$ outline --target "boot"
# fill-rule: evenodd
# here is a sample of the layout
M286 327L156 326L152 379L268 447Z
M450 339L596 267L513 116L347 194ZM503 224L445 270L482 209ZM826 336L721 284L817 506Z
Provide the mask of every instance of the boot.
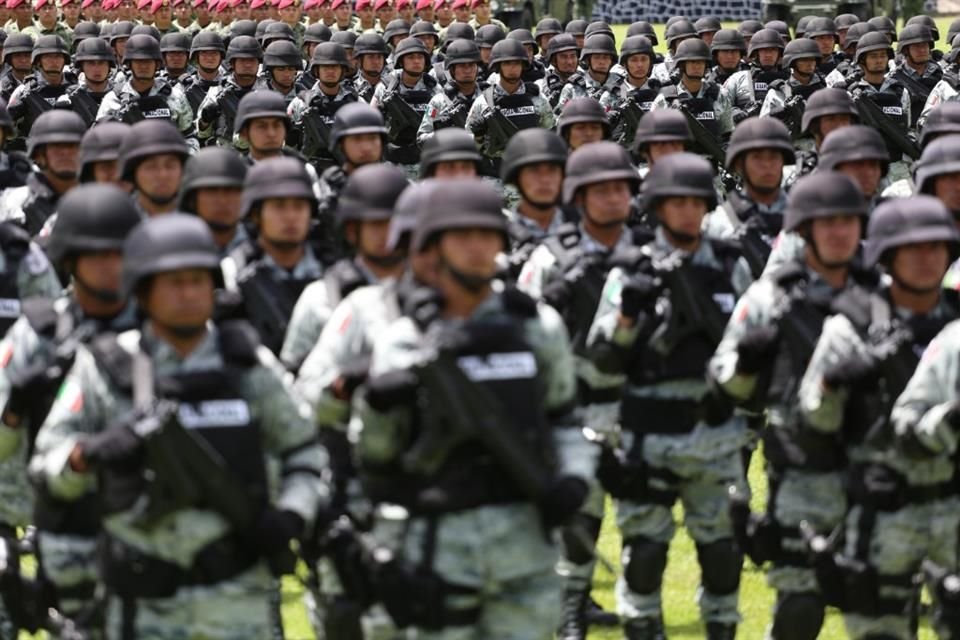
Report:
M734 623L708 622L706 625L706 640L735 640L737 629L737 625Z
M662 617L656 618L638 618L627 621L625 625L625 636L626 640L666 640Z
M587 602L585 611L586 623L589 626L614 627L620 624L619 616L613 612L607 611L594 599L590 597Z
M557 634L557 640L586 640L587 632L587 625L585 613L589 597L588 593L581 590L566 590L563 599L561 622Z

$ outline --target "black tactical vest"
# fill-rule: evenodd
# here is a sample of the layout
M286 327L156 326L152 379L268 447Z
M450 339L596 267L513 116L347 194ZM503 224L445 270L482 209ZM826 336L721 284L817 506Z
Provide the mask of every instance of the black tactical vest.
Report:
M132 124L147 119L160 119L173 120L176 114L168 103L168 98L172 91L171 85L165 85L154 95L148 95L137 98L130 94L124 94L121 98L121 106L118 114L122 122Z
M692 116L702 124L717 140L721 139L722 133L718 115L715 109L715 105L720 93L720 86L713 84L707 86L703 97L680 96L676 99L685 104Z
M553 70L547 70L544 77L546 89L542 96L550 103L551 107L556 107L559 101L560 94L565 82L557 72Z
M329 149L330 130L334 122L336 112L343 106L350 103L356 102L358 98L356 93L350 92L341 97L332 98L327 97L320 89L316 88L304 94L303 99L307 106L302 115L302 137L303 141L301 151L321 173L328 167L336 163L335 159Z
M21 130L25 132L29 131L37 118L42 114L54 108L58 98L62 96L67 92L68 86L65 82L57 86L49 85L38 86L37 81L28 79L28 88L22 96L22 103L26 109Z
M777 80L784 79L788 76L785 71L775 70L766 70L755 67L751 69L752 85L755 101L762 104L769 90L770 84Z
M202 80L196 75L190 77L181 83L184 89L185 95L195 117L199 108L210 88L217 85L217 81L210 81Z
M860 99L868 99L874 102L886 117L893 121L897 126L904 131L909 130L910 124L902 104L899 85L893 85L898 89L895 91L890 91L863 93ZM900 158L904 153L890 140L885 139L886 145L892 159Z
M70 99L71 109L79 115L80 115L88 127L94 124L101 103L106 92L92 92L75 84L67 93Z
M0 332L5 333L19 317L21 310L20 296L18 284L18 277L21 263L30 250L30 235L12 222L0 223L0 245L6 264L5 270L0 273Z
M410 90L403 86L398 75L392 75L387 82L386 91L397 91L397 97L422 119L429 107L429 103L435 93L431 90L424 90L420 89ZM416 146L416 139L418 127L395 121L389 115L389 110L387 114L389 135L391 144L400 147L407 147ZM423 75L422 80L431 89L435 86L436 82L431 76ZM419 155L418 151L415 158L394 160L398 162L408 164L415 163Z

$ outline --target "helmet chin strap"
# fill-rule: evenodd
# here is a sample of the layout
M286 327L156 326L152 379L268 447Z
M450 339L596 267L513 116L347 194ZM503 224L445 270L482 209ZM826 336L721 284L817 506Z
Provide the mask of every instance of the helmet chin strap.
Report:
M589 221L594 226L604 229L609 229L624 225L629 221L629 217L626 217L606 222L600 222L593 218L586 209L582 208L581 209L583 217Z
M83 291L98 301L107 304L113 304L121 302L123 298L119 290L94 287L83 281L78 274L74 273L72 277L75 286Z
M488 287L489 287L494 278L493 276L483 276L465 273L455 268L446 260L441 255L440 262L440 267L446 270L458 284L471 293L478 294Z
M392 253L387 255L381 256L369 254L365 252L361 254L364 260L380 268L391 268L400 264L405 260L406 256L401 253Z
M700 234L689 234L685 232L678 231L670 227L661 220L659 223L670 237L671 236L678 244L687 244L695 242L701 237Z

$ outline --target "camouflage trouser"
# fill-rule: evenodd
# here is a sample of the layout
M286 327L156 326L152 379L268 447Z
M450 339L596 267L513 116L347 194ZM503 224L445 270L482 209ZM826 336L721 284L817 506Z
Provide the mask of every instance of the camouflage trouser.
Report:
M39 531L38 536L39 551L44 575L57 588L59 610L65 616L72 619L95 637L100 637L98 628L100 616L92 597L97 582L96 563L96 537L62 535Z
M918 572L925 558L949 570L957 570L958 526L960 522L960 499L954 498L906 506L897 511L877 513L870 535L867 561L881 577L910 575ZM899 640L911 640L916 637L911 628L911 619L907 614L870 617L853 613L844 613L844 621L851 640L862 640L872 634L879 634ZM852 508L847 518L845 552L849 556L857 558L860 541L863 507L858 505ZM889 585L880 585L879 597L910 599L913 590ZM938 637L951 638L946 630L938 629Z
M209 586L181 587L173 597L158 599L137 599L132 614L133 620L125 620L123 602L119 596L110 596L107 609L107 637L111 640L125 640L128 636L123 635L124 621L128 623L136 640L168 640L173 639L234 640L238 638L270 638L272 634L272 608L271 595L277 585L263 562L253 568L228 581Z

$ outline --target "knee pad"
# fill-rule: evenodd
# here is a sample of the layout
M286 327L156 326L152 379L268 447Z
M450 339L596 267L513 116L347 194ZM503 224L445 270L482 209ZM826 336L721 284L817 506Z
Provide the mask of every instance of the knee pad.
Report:
M772 633L773 640L815 640L822 626L824 618L824 603L822 598L819 594L807 592L800 593L788 593L779 595L774 613L774 619Z
M739 587L743 556L733 538L719 540L708 544L697 544L697 554L702 573L702 586L708 593L716 595L726 595L736 592Z
M625 541L624 546L629 549L629 561L624 571L624 578L631 591L643 595L652 594L660 588L667 559L668 544L656 542L644 537L636 537Z
M561 530L561 537L563 544L565 558L575 565L584 565L592 561L595 557L593 552L599 537L602 521L598 518L582 513L578 513L573 518L570 524ZM586 535L587 540L582 540L571 532L571 528L575 528ZM585 548L585 542L592 541L592 548Z

